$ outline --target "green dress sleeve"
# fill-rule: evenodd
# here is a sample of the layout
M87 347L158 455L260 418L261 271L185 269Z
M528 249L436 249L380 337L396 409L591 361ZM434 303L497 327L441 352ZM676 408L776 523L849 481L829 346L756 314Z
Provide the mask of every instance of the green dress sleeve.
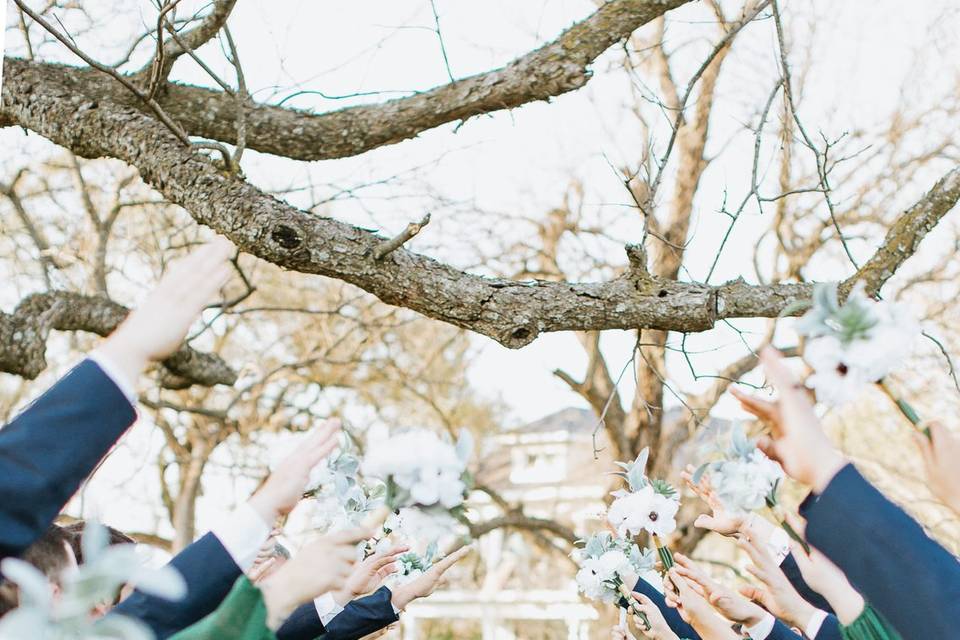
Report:
M845 640L901 640L901 637L868 603L861 614L849 625L840 625L841 634Z
M275 634L267 626L267 610L263 600L261 591L242 575L235 583L231 591L216 610L198 622L173 635L169 640L222 640L228 638L232 640L276 640Z

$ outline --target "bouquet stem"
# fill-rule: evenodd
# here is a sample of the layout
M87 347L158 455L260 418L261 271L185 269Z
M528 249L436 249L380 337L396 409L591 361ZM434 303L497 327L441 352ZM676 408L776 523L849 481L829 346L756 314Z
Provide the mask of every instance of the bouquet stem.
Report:
M629 609L641 620L644 626L645 630L649 631L651 627L649 620L645 613L639 610L636 605L639 604L634 596L622 581L618 579L618 590L626 601ZM620 608L620 625L625 630L627 629L625 616L627 609Z
M931 435L928 427L921 427L921 420L918 414L912 406L905 400L897 396L884 378L875 383L894 403L905 418L915 427L921 430L924 435L929 439Z
M809 555L810 549L809 545L797 531L792 527L778 507L776 503L772 501L768 497L767 505L773 518L792 540L800 544L804 551Z
M674 566L674 562L672 554L668 547L664 546L658 535L654 534L652 538L657 550L658 555L663 566L664 573Z

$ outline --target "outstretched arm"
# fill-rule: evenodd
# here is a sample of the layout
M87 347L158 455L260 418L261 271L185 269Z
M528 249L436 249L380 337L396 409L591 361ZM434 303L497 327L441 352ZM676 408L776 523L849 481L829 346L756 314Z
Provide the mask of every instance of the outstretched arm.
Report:
M148 297L92 355L77 366L0 431L0 496L0 558L18 555L37 539L114 444L136 418L132 395L139 375L149 361L163 359L176 350L194 319L211 300L230 273L229 256L235 251L229 242L219 239L199 249L171 267Z

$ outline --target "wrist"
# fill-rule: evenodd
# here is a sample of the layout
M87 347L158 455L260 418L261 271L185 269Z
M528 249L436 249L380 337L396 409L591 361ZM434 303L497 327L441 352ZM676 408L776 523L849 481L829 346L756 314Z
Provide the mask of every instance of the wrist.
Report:
M262 490L249 497L247 503L260 517L268 527L272 527L279 516L279 511L274 503L274 501L265 496Z
M330 593L335 603L342 608L346 606L351 600L359 595L353 593L347 589L342 589Z
M846 459L839 453L831 449L829 455L825 455L821 458L822 462L816 467L815 473L810 484L817 495L822 494L832 480L847 463Z
M406 588L401 586L392 591L391 604L396 611L403 611L414 598L411 592Z
M287 589L286 589L274 579L269 578L259 586L267 612L267 627L275 632L296 608L297 603L292 601Z
M805 629L811 618L816 613L817 609L805 601L801 601L796 603L793 609L787 612L784 618L790 625L800 629Z

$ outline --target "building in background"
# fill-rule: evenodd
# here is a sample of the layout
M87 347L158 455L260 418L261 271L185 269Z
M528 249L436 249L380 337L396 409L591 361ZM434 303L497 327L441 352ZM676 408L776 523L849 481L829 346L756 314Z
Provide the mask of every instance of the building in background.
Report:
M549 534L526 532L513 528L498 528L478 540L479 561L451 578L451 586L411 605L401 619L403 638L479 638L493 640L542 638L580 640L595 636L589 627L599 619L598 611L578 594L574 580L575 566L566 555L570 545ZM597 419L590 410L567 408L534 422L490 436L480 449L477 485L491 489L475 491L469 502L477 522L486 522L505 515L497 500L511 506L522 505L523 515L552 519L579 534L599 528L605 493L609 492L612 458L603 432L596 429ZM553 541L559 549L548 550Z

